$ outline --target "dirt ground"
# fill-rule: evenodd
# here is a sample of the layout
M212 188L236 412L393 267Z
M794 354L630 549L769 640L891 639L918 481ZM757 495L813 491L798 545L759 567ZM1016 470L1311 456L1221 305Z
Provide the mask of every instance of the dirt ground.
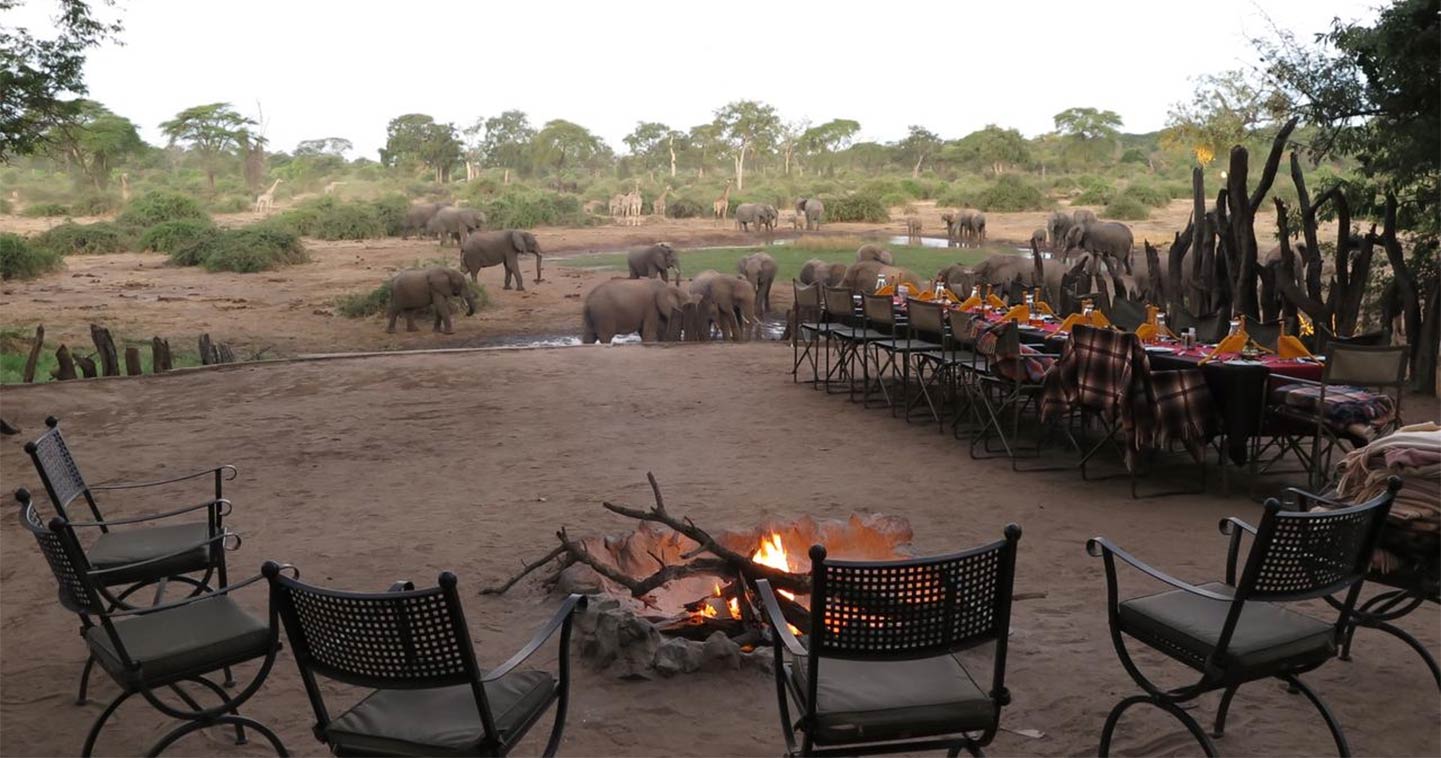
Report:
M245 544L229 558L233 577L249 575L267 558L295 563L308 581L341 588L376 591L403 577L427 584L443 569L457 572L481 665L495 665L520 646L557 603L529 579L501 598L474 594L549 548L559 525L579 534L622 532L633 526L598 507L601 500L648 505L645 471L656 472L671 510L714 528L749 526L766 518L882 512L909 518L920 554L959 549L995 539L1008 521L1023 525L1016 590L1032 596L1015 604L1007 683L1015 698L1001 722L1010 729L1043 731L1039 740L1003 731L990 751L994 755L1094 755L1102 722L1114 702L1137 691L1116 659L1105 625L1103 565L1083 552L1085 538L1103 534L1187 581L1221 577L1226 546L1215 525L1228 514L1258 520L1260 507L1243 497L1191 496L1131 501L1124 480L1083 484L1074 472L1016 474L1001 460L974 461L949 437L790 383L790 349L779 344L715 344L489 351L241 365L155 376L0 389L6 417L25 431L0 445L5 488L40 487L20 447L50 413L61 415L74 451L90 481L154 479L228 461L242 472L227 488ZM771 678L751 670L644 681L613 680L581 665L575 681L563 755L775 755L782 750ZM1 522L0 599L0 754L57 755L78 751L85 727L116 691L101 676L86 707L70 702L84 655L74 619L56 604L54 586L32 541L12 517ZM1306 678L1338 716L1357 755L1441 755L1436 687L1413 653L1391 637L1362 630L1352 662L1333 662ZM1220 749L1229 755L1330 755L1335 748L1317 713L1278 683L1262 681L1240 690ZM310 733L311 715L288 651L245 712L275 727L296 755L326 754ZM1198 751L1178 725L1156 710L1136 709L1121 723L1117 754L1191 755ZM100 741L101 754L137 754L168 724L137 700L127 703ZM138 514L205 497L204 484L159 501L106 499L109 514ZM183 742L181 754L260 755L264 745L235 748L218 731ZM1441 647L1433 608L1400 621L1436 654ZM518 750L523 755L540 751L548 717ZM1132 574L1122 586L1129 595L1155 590ZM1215 713L1215 693L1192 711L1204 722ZM265 594L242 590L242 603L261 610ZM1169 664L1162 681L1180 685L1187 675Z
M68 256L65 270L26 282L5 282L0 289L0 326L30 333L36 324L45 324L50 349L62 343L90 345L89 323L105 325L118 337L145 340L157 335L170 339L173 349L191 350L200 332L232 345L240 358L288 356L310 353L507 344L532 338L580 335L580 300L590 288L616 274L567 267L561 258L600 252L615 252L664 240L685 247L760 244L762 238L706 219L652 221L639 227L608 225L584 228L542 228L535 231L547 255L543 265L546 281L535 284L533 258L521 259L527 291L504 291L501 267L485 268L480 275L494 305L472 318L456 318L454 336L433 335L427 326L418 333L385 335L382 316L356 320L336 315L332 304L339 295L369 291L399 269L435 259L457 260L455 247L441 248L431 241L392 238L354 242L307 241L312 262L258 274L208 273L200 269L169 267L163 254ZM990 239L1025 245L1035 227L1044 225L1045 212L987 214ZM1133 225L1137 241L1168 239L1187 222L1190 204L1177 200L1147 221ZM883 236L905 234L905 222L898 208L890 224L826 224L821 234ZM0 231L35 233L55 224L58 220L0 216ZM944 237L944 226L933 203L917 203L925 235ZM223 225L250 223L260 217L246 213L219 217ZM773 300L777 309L789 307L790 289L778 285Z

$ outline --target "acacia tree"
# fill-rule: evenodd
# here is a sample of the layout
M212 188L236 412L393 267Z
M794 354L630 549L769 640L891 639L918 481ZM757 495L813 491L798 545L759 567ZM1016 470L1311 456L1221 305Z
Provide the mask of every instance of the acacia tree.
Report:
M1056 114L1053 118L1056 129L1065 139L1065 152L1081 164L1094 164L1112 155L1119 136L1119 129L1123 123L1120 115L1112 111L1086 107L1073 107Z
M807 129L799 138L800 144L807 153L818 157L819 161L830 172L834 172L834 156L849 147L860 129L860 125L857 121L848 119L835 119Z
M1018 130L1001 128L993 123L945 147L943 153L950 160L978 168L987 169L995 176L1005 172L1007 166L1030 162L1029 144Z
M300 156L308 155L313 156L328 155L338 157L342 157L353 149L353 143L348 139L336 137L329 137L315 139L303 140L297 144L294 154Z
M664 165L668 156L673 177L675 169L674 132L669 126L658 122L637 122L636 127L622 140L634 158L638 161L644 170L653 170Z
M437 123L431 116L423 114L405 114L394 119L388 124L386 146L380 150L381 163L391 167L419 163L432 170L436 183L446 182L455 163L461 159L462 145L456 137L454 125Z
M1160 136L1161 145L1168 149L1182 149L1193 153L1201 166L1209 165L1216 155L1224 154L1232 145L1243 144L1263 126L1269 124L1282 109L1279 99L1251 82L1244 71L1237 70L1200 77L1191 100L1173 104L1168 112L1166 124Z
M737 191L743 189L745 161L747 155L771 148L777 142L781 129L781 122L773 106L755 101L742 100L730 103L716 112L715 124L719 134L731 150L735 173Z
M705 169L709 159L723 149L723 144L720 127L713 122L692 127L689 132L687 142L691 152L697 155L697 177L703 179L705 175Z
M146 148L133 122L108 110L101 104L87 100L79 100L73 116L51 128L45 135L45 143L49 152L66 163L97 190L103 190L108 186L114 165L128 156L138 154Z
M9 162L12 156L31 154L39 148L47 132L81 115L81 96L88 94L82 73L87 50L117 35L122 28L118 22L107 23L96 18L86 0L59 0L60 11L51 29L40 39L18 26L0 25L0 111L0 162ZM0 0L0 15L19 5L18 0Z
M912 178L918 178L925 162L941 150L942 144L939 136L924 127L912 124L908 129L908 135L895 145L900 158L912 166Z
M234 111L229 103L214 103L191 107L180 112L172 119L160 124L161 131L168 137L170 146L185 145L199 157L206 174L210 191L215 192L215 177L220 159L225 155L244 149L251 144L253 137L250 131L255 122Z
M520 174L529 174L532 144L537 131L531 126L525 113L519 110L508 110L494 117L479 119L470 127L465 130L465 134L473 138L480 134L480 138L473 152L482 164Z
M567 168L587 163L598 155L606 152L602 142L586 128L570 121L556 119L546 123L533 139L533 153L537 164L553 167L558 190L563 187L562 179Z

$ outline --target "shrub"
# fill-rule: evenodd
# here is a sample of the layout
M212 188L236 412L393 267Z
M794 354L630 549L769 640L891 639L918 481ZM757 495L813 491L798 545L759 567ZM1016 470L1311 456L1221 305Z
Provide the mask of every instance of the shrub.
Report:
M70 208L75 215L99 215L111 212L117 209L120 203L119 197L112 193L88 192L75 199Z
M1132 184L1122 191L1119 197L1131 198L1145 205L1153 207L1163 207L1169 204L1170 194L1163 189L1153 184Z
M209 216L197 201L189 196L174 192L162 191L148 192L132 201L116 219L118 223L134 227L145 228L167 221L180 220L188 220L210 222Z
M304 202L281 214L277 219L278 223L288 227L298 234L325 240L354 240L376 238L386 235L386 228L375 205L367 202L357 201L344 202L332 197L324 197Z
M196 241L210 234L214 228L211 223L192 220L171 220L152 226L142 234L137 245L137 249L169 254L181 247Z
M1106 205L1101 215L1107 219L1130 220L1146 220L1149 216L1149 210L1146 205L1133 197L1125 195L1119 195L1112 202Z
M1036 187L1015 175L1003 175L977 197L977 207L986 211L1009 212L1040 210L1050 208L1050 203L1042 192Z
M336 298L333 304L338 314L350 318L363 318L385 312L389 302L390 292L389 283L385 282L370 291L353 293ZM475 297L477 311L486 308L490 303L487 293L483 286L467 280L467 286ZM453 296L450 300L453 310L463 313L465 307L463 298Z
M200 265L211 271L232 271L242 273L252 273L307 261L308 257L297 234L281 224L261 223L238 229L213 229L203 236L171 252L171 262L177 265Z
M28 217L58 217L65 216L70 214L70 209L66 206L58 203L48 202L27 206L21 214Z
M1144 164L1148 162L1148 158L1145 152L1138 148L1130 148L1123 153L1120 160L1123 163L1135 163Z
M8 198L0 197L0 214L12 214L13 209Z
M880 201L885 207L890 208L905 206L911 203L912 197L900 192L891 192L881 196Z
M667 210L667 215L673 219L703 217L710 209L704 206L701 202L690 197L678 197L668 201Z
M207 203L207 208L211 211L217 213L240 213L253 209L252 201L244 195L229 194L215 197Z
M519 228L526 229L544 225L584 226L592 223L592 219L582 211L578 195L517 188L499 195L480 206L486 215L488 228Z
M134 248L136 241L136 232L132 228L112 222L98 222L85 225L67 222L42 233L32 240L33 245L55 255L90 254L105 254L123 252Z
M15 234L0 233L0 279L29 279L63 267L63 258L53 251L29 244L26 239Z
M1074 204L1081 205L1105 205L1109 203L1115 198L1116 194L1114 188L1107 186L1103 187L1093 185L1083 190L1074 200Z
M941 207L970 207L976 204L978 197L978 193L970 188L953 185L940 192L936 199L937 205Z
M858 193L853 195L823 199L825 209L823 220L829 222L888 222L890 218L887 206L879 196L867 193Z
M405 217L410 205L409 200L403 195L396 193L391 193L372 202L377 220L386 236L400 236L404 231Z

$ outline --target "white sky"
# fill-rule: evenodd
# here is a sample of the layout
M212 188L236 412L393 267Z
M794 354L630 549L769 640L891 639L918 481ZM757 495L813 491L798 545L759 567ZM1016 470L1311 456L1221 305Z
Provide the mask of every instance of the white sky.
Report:
M1372 19L1377 0L1106 0L1076 1L979 0L940 2L873 0L864 3L566 2L495 2L278 0L119 0L123 44L92 51L86 71L92 97L139 124L147 141L163 144L157 124L188 106L225 100L252 117L262 105L273 150L292 150L301 139L337 136L353 140L359 155L375 158L391 117L418 111L463 128L481 117L521 108L536 126L554 117L582 123L623 153L621 139L640 120L657 120L682 129L711 120L714 109L733 99L757 99L773 104L786 120L848 118L861 122L863 140L890 141L903 136L908 124L921 124L950 139L994 122L1033 135L1052 129L1052 115L1070 106L1090 106L1117 111L1131 132L1159 129L1170 104L1190 96L1193 76L1234 68L1255 59L1247 38L1267 31L1266 15L1304 40L1327 27L1331 18ZM3 23L46 29L55 5L49 0L28 0Z

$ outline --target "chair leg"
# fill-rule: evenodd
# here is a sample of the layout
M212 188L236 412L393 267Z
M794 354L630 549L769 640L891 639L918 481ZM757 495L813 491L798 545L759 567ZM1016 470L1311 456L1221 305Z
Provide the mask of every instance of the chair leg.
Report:
M1219 706L1212 734L1214 738L1222 738L1224 735L1224 731L1227 714L1233 698L1239 686L1233 686L1227 688L1224 692Z
M76 705L86 705L88 702L87 691L88 693L88 681L95 662L93 655L88 657L82 671L76 701Z
M129 692L122 693L106 707L93 723L82 748L81 755L87 758L92 755L94 746L99 734L106 722L122 703L135 693Z
M147 755L153 757L159 755L172 744L190 733L213 726L229 724L237 727L246 726L259 733L269 741L277 756L288 758L289 754L283 743L276 734L263 724L253 719L235 715L225 715L212 719L198 720L185 723L163 736L152 746Z
M1102 758L1109 756L1111 740L1116 726L1122 714L1132 706L1141 703L1148 703L1170 714L1182 723L1198 742L1206 756L1213 758L1217 755L1214 745L1199 724L1188 714L1172 702L1149 695L1136 695L1122 700L1112 709L1103 727L1098 754Z
M1323 701L1307 686L1296 677L1287 675L1281 678L1306 697L1320 713L1330 731L1338 750L1338 755L1345 758L1351 755L1348 744L1341 728Z
M208 689L216 695L222 702L226 702L230 697L221 686L202 677L196 677L188 681L200 684ZM235 727L236 734L235 745L244 745L248 742L242 724L236 724ZM202 710L198 704L191 703L191 707L198 711ZM237 716L239 715L237 710L232 709L230 713Z

